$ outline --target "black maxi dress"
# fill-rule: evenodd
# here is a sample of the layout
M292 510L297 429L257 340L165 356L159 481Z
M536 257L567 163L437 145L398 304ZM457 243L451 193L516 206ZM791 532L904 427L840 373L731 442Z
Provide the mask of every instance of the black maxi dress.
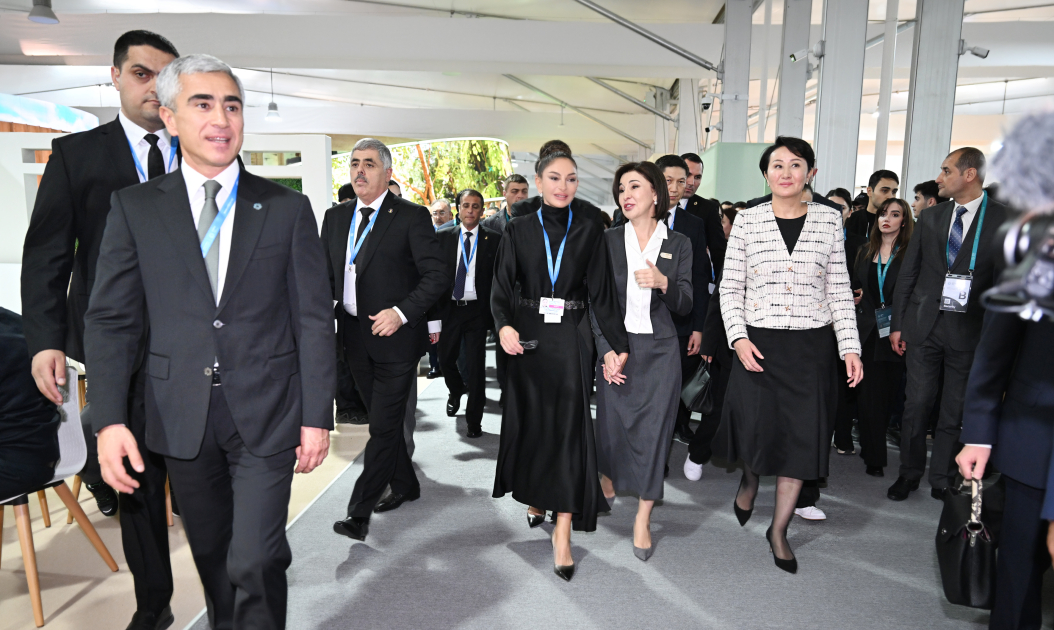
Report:
M589 402L594 340L586 308L567 309L560 323L545 323L536 303L541 297L555 297L590 305L605 337L617 353L630 351L603 236L603 227L594 211L574 212L554 292L549 276L542 225L536 211L510 220L503 235L495 264L491 301L496 331L507 325L518 331L521 341L538 340L537 348L509 358L500 443L493 495L497 499L511 492L516 501L547 511L572 513L575 530L594 531L601 494L598 477L594 431ZM542 215L554 262L568 226L568 210L542 206Z

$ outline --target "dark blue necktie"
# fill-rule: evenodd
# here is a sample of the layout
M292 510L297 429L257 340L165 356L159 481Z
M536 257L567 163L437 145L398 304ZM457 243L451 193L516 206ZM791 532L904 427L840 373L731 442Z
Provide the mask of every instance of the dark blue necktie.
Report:
M963 206L956 207L956 217L953 223L949 239L948 250L948 267L951 268L961 248L964 234L964 225L961 217L967 212L967 208Z
M453 298L457 300L463 300L464 296L467 273L467 263L464 252L471 252L471 232L466 232L464 237L465 241L464 249L460 257L454 283Z

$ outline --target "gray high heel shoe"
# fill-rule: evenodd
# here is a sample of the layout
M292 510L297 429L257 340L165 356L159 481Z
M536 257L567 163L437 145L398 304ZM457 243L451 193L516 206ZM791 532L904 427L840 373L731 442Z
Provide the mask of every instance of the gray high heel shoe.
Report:
M652 555L654 550L654 544L646 548L640 548L634 545L634 555L639 559L646 562Z

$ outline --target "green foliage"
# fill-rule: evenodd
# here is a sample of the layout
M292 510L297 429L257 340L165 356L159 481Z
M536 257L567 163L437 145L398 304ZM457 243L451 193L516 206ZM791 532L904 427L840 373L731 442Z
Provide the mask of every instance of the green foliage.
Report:
M479 190L486 198L502 196L501 183L512 171L508 145L504 142L485 139L463 139L392 146L394 178L402 184L404 197L425 206L441 198L454 199L459 191L468 188Z
M271 180L299 192L303 192L302 181L300 178L276 178Z

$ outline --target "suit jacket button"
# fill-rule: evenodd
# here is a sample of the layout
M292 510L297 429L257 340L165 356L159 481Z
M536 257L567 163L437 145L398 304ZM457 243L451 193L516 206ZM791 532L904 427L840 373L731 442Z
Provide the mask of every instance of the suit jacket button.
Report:
M215 320L213 323L214 328L219 329L223 327L224 326L223 322L219 320Z
M210 367L205 367L204 372L205 376L212 376L213 374L213 369Z

